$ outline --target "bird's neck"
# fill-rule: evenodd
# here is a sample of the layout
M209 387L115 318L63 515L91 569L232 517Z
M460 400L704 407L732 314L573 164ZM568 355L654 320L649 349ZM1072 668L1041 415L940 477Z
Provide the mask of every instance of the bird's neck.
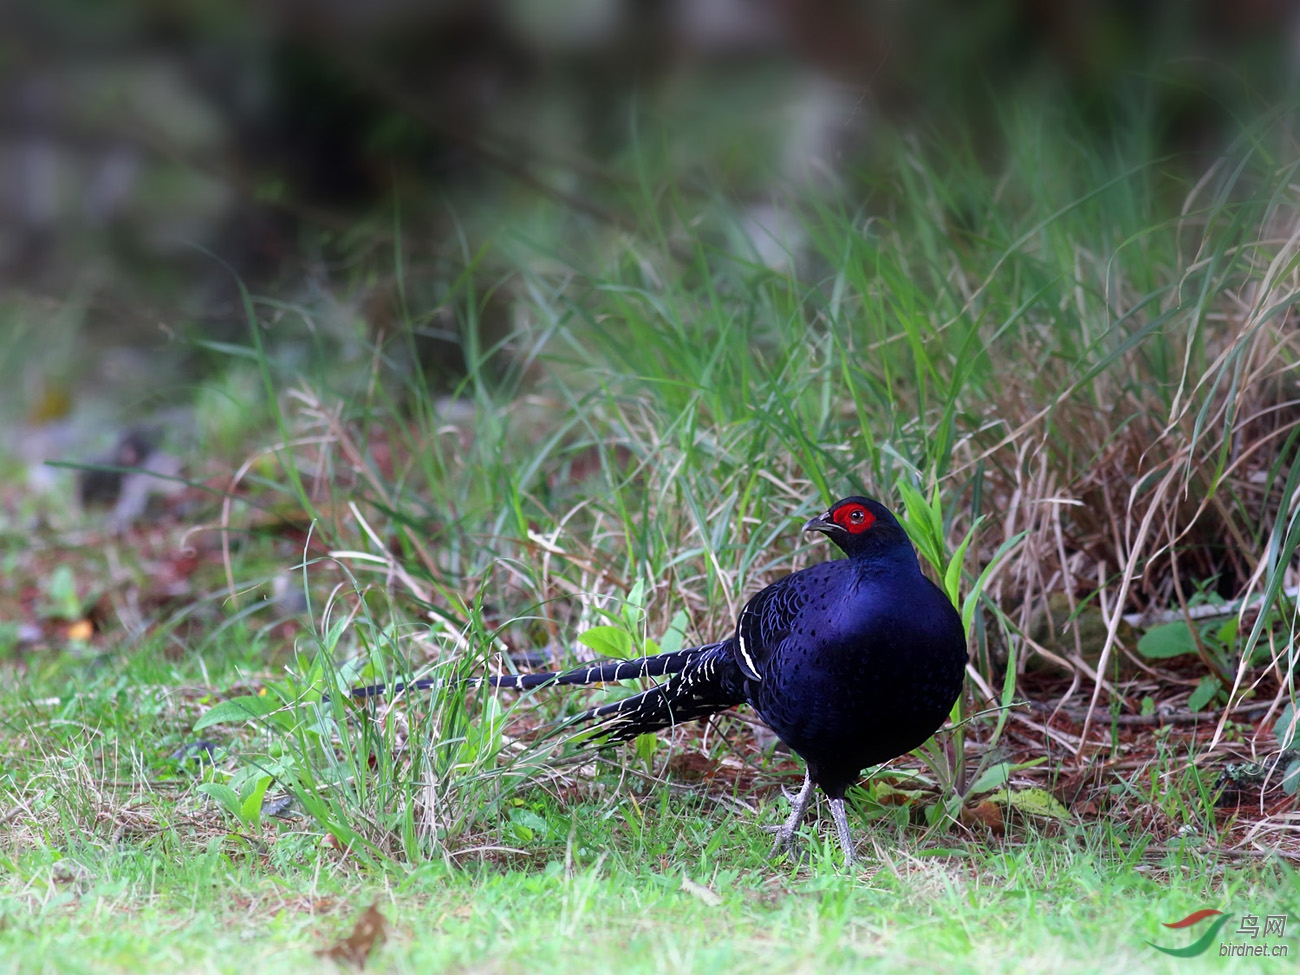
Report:
M910 544L895 544L886 547L862 550L851 554L848 559L865 574L876 575L919 575L921 571L916 553Z

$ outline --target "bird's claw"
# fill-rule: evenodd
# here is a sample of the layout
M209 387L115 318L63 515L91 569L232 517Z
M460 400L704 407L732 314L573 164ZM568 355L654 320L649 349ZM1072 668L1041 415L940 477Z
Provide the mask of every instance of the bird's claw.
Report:
M764 827L765 831L776 834L769 856L774 858L784 853L789 854L796 863L802 864L808 861L808 851L799 844L793 831L787 832L783 827L778 826L774 827Z

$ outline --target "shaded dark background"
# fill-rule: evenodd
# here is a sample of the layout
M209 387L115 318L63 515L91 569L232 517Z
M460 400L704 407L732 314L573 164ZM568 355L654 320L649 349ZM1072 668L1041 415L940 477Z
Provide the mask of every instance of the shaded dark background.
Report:
M248 329L235 278L255 293L337 310L341 355L416 305L431 309L471 255L513 233L575 258L607 234L634 232L658 192L725 201L740 213L757 249L788 228L775 196L816 193L865 200L901 138L949 146L997 171L1002 150L998 120L1009 112L1070 114L1099 142L1139 132L1170 178L1172 200L1235 135L1244 121L1288 105L1300 73L1300 6L1285 0L1005 0L1001 2L802 0L293 0L257 3L208 0L47 0L0 7L0 331L7 412L36 425L104 399L148 412L207 368L201 340L237 341ZM425 321L431 382L462 368L455 327ZM409 279L400 310L393 264L398 240Z

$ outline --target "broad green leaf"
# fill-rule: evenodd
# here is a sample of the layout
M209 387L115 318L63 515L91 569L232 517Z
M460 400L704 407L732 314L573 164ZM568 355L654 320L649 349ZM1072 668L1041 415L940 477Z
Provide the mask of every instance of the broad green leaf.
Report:
M628 595L622 608L622 616L628 629L632 631L638 631L644 614L643 608L645 595L645 585L643 580L637 580Z
M646 733L637 736L634 741L634 749L638 758L648 761L653 756L659 745L660 739L656 734L650 733Z
M1008 780L1011 774L1044 764L1048 760L1045 756L1021 763L1014 764L1006 762L995 763L980 774L967 792L968 796L979 792L983 792L1003 786Z
M628 659L635 656L635 644L630 632L620 627L604 625L590 628L577 636L578 642L604 656L619 659Z
M1188 699L1188 709L1193 712L1200 712L1211 702L1219 691L1221 686L1217 677L1204 677L1201 682Z
M243 696L220 702L203 714L193 726L196 731L219 723L240 723L264 717L279 709L279 703L269 696Z
M1239 625L1239 617L1233 616L1219 625L1215 631L1215 636L1219 643L1226 648L1234 645L1237 637Z
M1006 762L1001 762L989 767L983 771L971 786L968 794L972 795L996 789L1005 784L1011 772L1011 764Z
M674 652L683 648L687 621L687 617L685 611L679 610L673 617L660 642L661 652Z
M644 605L645 589L645 583L643 579L638 579L633 585L627 597L627 603L639 608Z
M1300 727L1297 722L1297 710L1294 703L1288 703L1279 716L1273 727L1273 731L1281 748L1293 748L1300 739Z
M265 794L273 780L271 775L264 775L259 777L252 790L240 805L239 818L244 822L254 824L260 821L260 814Z
M1281 785L1286 795L1295 796L1300 789L1300 758L1290 763L1283 775Z
M1067 821L1070 817L1069 810L1044 788L1030 788L1016 791L1000 790L987 797L990 801L1007 805L1026 815Z
M1138 642L1138 651L1147 659L1165 659L1196 652L1197 648L1193 634L1185 622L1180 621L1161 625L1152 628L1142 635Z
M203 783L197 786L197 791L208 795L216 800L233 816L240 819L241 803L235 791L227 785L219 783Z
M528 842L539 836L545 838L549 832L549 826L545 818L534 810L527 808L517 808L510 812L509 817L513 831L521 841Z

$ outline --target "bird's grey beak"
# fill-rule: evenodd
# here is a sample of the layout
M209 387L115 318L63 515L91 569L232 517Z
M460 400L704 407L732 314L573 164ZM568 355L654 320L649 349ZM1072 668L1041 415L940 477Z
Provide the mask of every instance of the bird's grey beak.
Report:
M829 511L828 511L809 520L803 527L803 532L810 532L814 531L828 533L842 530L841 527L831 520Z

